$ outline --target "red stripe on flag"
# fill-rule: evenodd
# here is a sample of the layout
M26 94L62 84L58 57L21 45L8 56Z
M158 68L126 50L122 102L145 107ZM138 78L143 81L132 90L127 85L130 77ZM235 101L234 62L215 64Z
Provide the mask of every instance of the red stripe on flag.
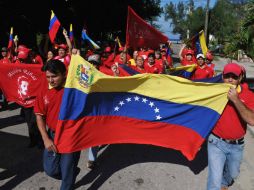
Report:
M126 143L143 144L149 144L178 150L182 152L182 154L186 156L188 160L193 160L196 154L200 148L204 140L198 133L188 128L182 126L164 123L152 122L130 118L115 116L86 116L86 117L77 121L70 120L66 121L60 121L59 120L55 138L55 142L60 153L67 153L81 150L98 145Z

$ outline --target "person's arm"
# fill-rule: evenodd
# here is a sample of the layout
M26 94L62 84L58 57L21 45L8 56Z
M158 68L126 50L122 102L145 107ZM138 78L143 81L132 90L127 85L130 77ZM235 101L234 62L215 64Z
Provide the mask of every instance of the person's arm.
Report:
M37 124L43 140L45 148L49 151L57 152L57 149L52 139L50 138L49 137L46 130L46 125L45 118L41 115L36 114L36 118Z
M116 63L112 65L111 67L112 73L113 71L114 76L119 76L120 72L118 67L118 63Z
M70 55L72 52L72 45L67 33L67 32L64 28L63 30L63 34L66 40L67 45L68 45Z
M239 99L237 91L234 87L231 87L228 93L228 98L235 106L242 119L249 124L249 125L254 126L254 111L250 109Z
M183 61L182 52L186 45L184 44L183 44L179 52L179 57L181 61L182 59Z

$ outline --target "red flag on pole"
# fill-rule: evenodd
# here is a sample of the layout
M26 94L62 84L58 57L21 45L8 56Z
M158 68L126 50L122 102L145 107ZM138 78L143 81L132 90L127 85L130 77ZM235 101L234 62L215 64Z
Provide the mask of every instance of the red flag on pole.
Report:
M126 32L126 43L127 47L131 47L135 49L139 47L148 47L154 49L159 48L159 44L162 43L166 43L169 39L159 31L150 25L134 12L134 11L129 5L128 7L127 27Z

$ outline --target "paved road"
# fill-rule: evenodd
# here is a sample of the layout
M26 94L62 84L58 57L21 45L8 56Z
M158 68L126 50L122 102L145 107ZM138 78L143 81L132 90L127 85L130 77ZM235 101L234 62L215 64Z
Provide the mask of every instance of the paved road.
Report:
M92 171L87 169L85 166L87 159L87 150L83 151L80 159L79 166L81 170L76 183L76 188L80 190L86 189L117 190L204 190L206 185L207 171L207 157L206 144L202 147L195 160L189 162L177 151L164 148L146 145L120 144L107 146L102 148L98 159L100 167ZM27 148L28 140L28 133L26 125L20 119L18 115L20 110L15 104L10 104L10 110L0 112L0 185L0 189L7 190L13 189L18 190L59 190L60 182L45 175L42 168L42 151L36 148ZM253 148L254 140L252 132L248 128L244 157L241 169L241 175L234 185L230 190L254 190L254 150ZM224 59L219 59L215 62L218 73L228 61ZM253 63L240 63L247 67L247 75L253 75Z
M207 153L205 143L195 159L191 162L187 161L179 152L169 149L146 145L118 144L120 145L110 145L101 149L99 159L100 166L92 172L85 167L87 152L83 150L79 165L81 172L78 176L76 185L77 189L126 190L205 190L207 171ZM19 120L19 108L12 108L14 109L0 112L0 141L1 145L0 152L1 157L0 162L0 189L7 190L11 189L20 190L55 190L59 189L60 182L45 175L42 168L42 151L36 148L27 148L28 141L27 126ZM253 150L254 139L249 130L246 136L246 145L243 163L241 169L241 173L240 177L232 188L232 190L254 190L254 148Z

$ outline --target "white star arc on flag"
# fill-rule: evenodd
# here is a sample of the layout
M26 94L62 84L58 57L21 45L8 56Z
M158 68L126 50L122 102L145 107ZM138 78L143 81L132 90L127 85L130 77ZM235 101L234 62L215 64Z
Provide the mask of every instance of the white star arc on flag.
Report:
M123 108L128 105L130 103L132 103L132 97L133 99L133 104L136 100L136 102L140 102L139 101L145 104L148 103L147 105L152 109L153 109L153 110L155 114L159 114L160 113L160 109L157 107L156 106L154 102L150 101L149 102L147 98L143 98L136 95L137 96L131 97L127 97L126 99L120 100L118 104L114 107L114 111L117 112L121 109L125 109ZM161 120L162 119L161 115L155 115L155 119L157 120ZM123 106L124 105L126 106Z

